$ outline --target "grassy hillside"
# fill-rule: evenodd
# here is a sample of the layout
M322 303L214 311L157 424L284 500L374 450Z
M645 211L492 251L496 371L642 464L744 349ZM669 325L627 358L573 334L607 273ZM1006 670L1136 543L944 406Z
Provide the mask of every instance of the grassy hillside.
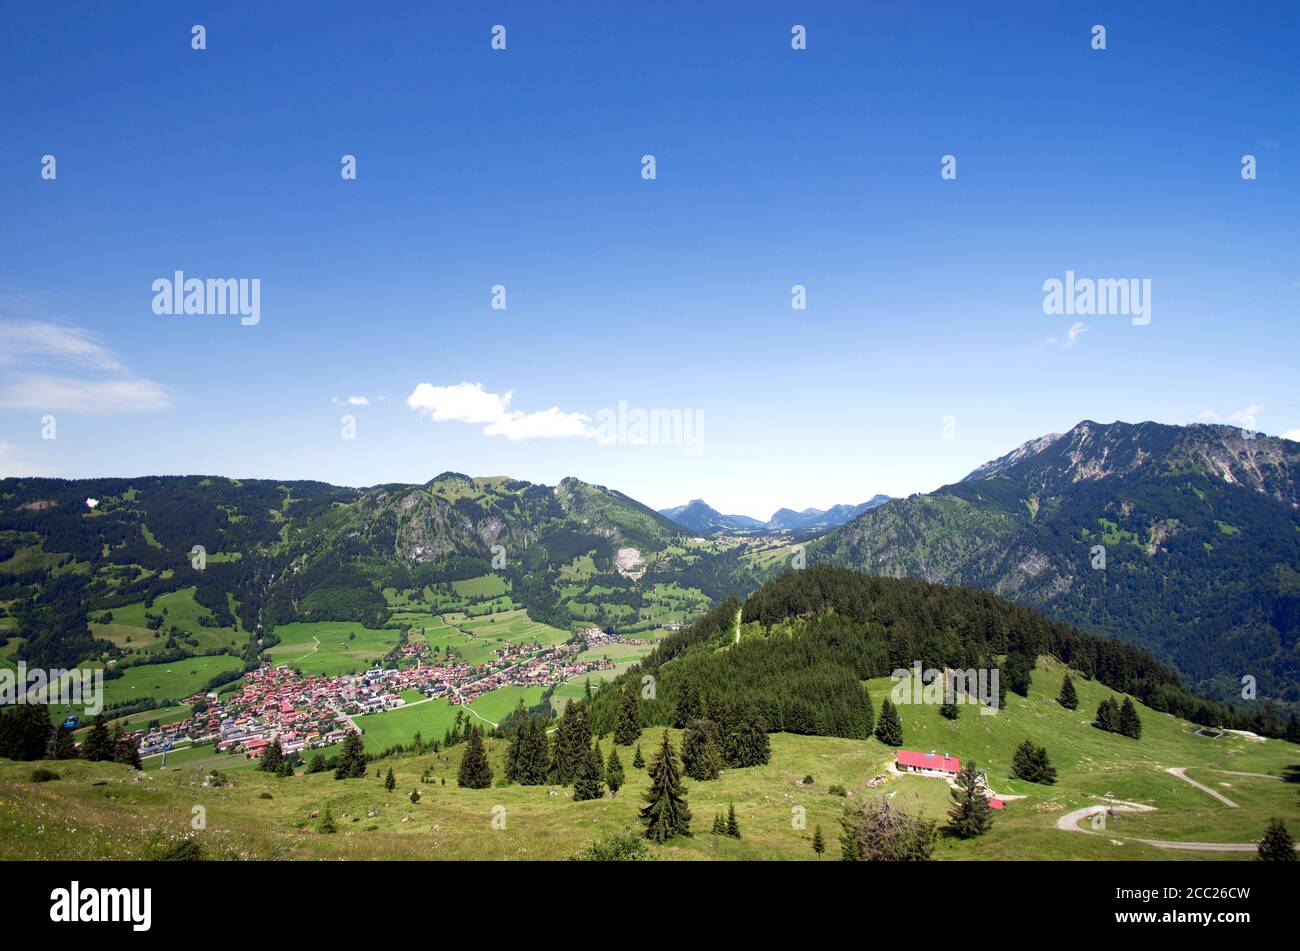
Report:
M138 776L119 766L71 761L52 764L60 780L31 783L32 764L0 761L0 858L53 858L73 853L90 858L146 858L189 829L192 806L205 806L208 826L200 835L211 856L237 858L564 858L600 834L639 827L637 816L648 775L631 768L631 749L620 748L629 782L617 797L575 804L568 788L512 786L470 791L454 785L461 747L440 754L396 757L372 763L366 779L338 782L328 774L277 779L249 769L225 770L233 787L204 788L202 771L173 756L168 769ZM1245 844L1258 836L1269 816L1281 816L1300 832L1300 787L1281 778L1300 771L1300 747L1275 740L1257 742L1238 736L1202 739L1190 723L1139 706L1145 734L1140 742L1095 730L1085 722L1099 701L1114 692L1092 682L1077 682L1081 708L1071 713L1054 703L1063 669L1047 660L1037 670L1028 700L1014 695L996 716L982 716L968 706L956 722L944 721L934 707L902 706L905 748L944 751L985 765L997 793L1026 796L1010 802L987 836L966 842L941 838L935 856L942 859L1249 859L1249 854L1161 849L1135 841L1140 838ZM894 803L941 819L950 799L943 780L890 775L880 788L868 790L868 780L886 770L895 753L877 741L775 734L769 766L725 771L717 782L688 782L695 835L652 850L662 859L814 859L810 836L819 823L831 843L824 861L834 860L842 799L829 788L841 784L851 800L888 794ZM1112 819L1104 834L1066 832L1055 827L1060 816L1096 804L1105 793L1157 807L1155 812ZM1046 746L1059 774L1057 785L1045 788L1010 778L1010 752L1027 736ZM735 804L744 837L739 842L707 834L713 814ZM1239 805L1234 809L1165 771L1168 767L1187 767L1189 776L1224 793ZM307 814L329 805L340 833L323 836ZM489 740L489 757L501 776L504 742ZM893 685L882 679L867 684L876 706ZM656 748L661 729L642 733L642 750ZM380 780L391 764L399 785L386 793ZM493 829L494 807L503 807L507 827ZM431 702L381 717L435 708ZM423 800L413 806L406 797L418 786ZM806 817L805 828L795 827L800 808ZM435 782L419 782L428 769Z

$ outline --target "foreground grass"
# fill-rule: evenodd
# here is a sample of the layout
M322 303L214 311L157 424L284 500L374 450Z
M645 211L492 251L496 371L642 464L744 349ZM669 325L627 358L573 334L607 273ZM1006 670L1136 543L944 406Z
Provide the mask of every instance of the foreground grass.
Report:
M461 749L375 762L364 779L336 782L330 773L279 779L243 767L243 757L216 759L232 786L204 787L203 776L214 762L196 752L191 766L174 756L165 769L138 775L121 766L73 761L49 764L62 778L47 783L32 783L32 764L0 761L0 859L153 857L168 842L189 832L195 806L205 809L207 828L199 833L210 855L229 858L564 859L599 835L640 827L638 813L649 776L631 767L632 749L620 747L628 782L617 797L575 804L571 789L551 786L464 790L454 785ZM1300 834L1300 788L1282 778L1300 769L1300 747L1277 740L1258 742L1234 735L1211 741L1194 735L1192 724L1140 707L1145 732L1141 742L1095 730L1087 722L1108 688L1076 680L1080 709L1068 712L1054 702L1064 670L1049 661L1037 670L1029 699L1014 697L993 717L967 707L953 723L928 706L902 706L905 748L948 752L985 765L995 791L1025 797L1009 803L989 834L972 841L938 840L936 858L957 860L1042 859L1250 860L1252 854L1175 851L1143 845L1138 838L1241 843L1255 840L1270 816L1279 816ZM891 775L874 791L866 784L892 761L895 752L877 741L773 734L770 765L726 772L715 782L686 781L695 835L653 849L654 857L672 859L812 859L813 828L821 824L833 860L843 799L829 788L841 785L851 803L875 795L942 821L950 800L947 785L938 779ZM1067 812L1101 802L1106 794L1155 806L1157 811L1113 819L1104 834L1064 832L1055 824ZM1025 737L1046 746L1059 778L1053 787L1024 783L1009 776L1010 754ZM744 837L738 841L709 835L712 817L735 804ZM1238 806L1230 807L1165 771L1185 766L1189 776L1231 798ZM309 813L330 808L339 833L322 835ZM498 778L503 772L504 741L489 741L489 756ZM644 730L640 743L648 758L663 730ZM892 686L887 680L868 684L877 704ZM389 793L380 781L391 765L398 783ZM413 787L423 796L417 805L407 799Z

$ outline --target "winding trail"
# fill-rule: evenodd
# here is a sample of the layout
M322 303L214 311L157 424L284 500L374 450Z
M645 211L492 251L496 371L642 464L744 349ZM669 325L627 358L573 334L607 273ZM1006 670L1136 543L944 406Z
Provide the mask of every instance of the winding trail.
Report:
M320 642L319 637L313 636L313 640L315 641L315 645L313 649L304 654L289 661L290 664L295 663L315 653L319 650Z
M1238 808L1238 805L1234 802L1215 790L1196 781L1185 775L1186 767L1171 767L1166 769L1167 772L1199 789L1222 802L1230 808Z

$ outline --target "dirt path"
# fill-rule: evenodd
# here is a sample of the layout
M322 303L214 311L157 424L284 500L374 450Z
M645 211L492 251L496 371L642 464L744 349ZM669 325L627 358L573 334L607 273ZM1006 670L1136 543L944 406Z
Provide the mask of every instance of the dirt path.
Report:
M1154 811L1156 807L1138 803L1115 801L1109 804L1100 804L1075 810L1058 818L1056 825L1059 830L1084 834L1099 835L1119 840L1136 842L1158 848L1176 850L1233 853L1248 853L1257 851L1257 843L1223 843L1189 842L1119 836L1108 830L1102 831L1082 827L1078 824L1085 819L1109 809L1116 813L1138 813ZM1295 848L1300 852L1300 843Z
M1231 808L1238 808L1237 804L1220 793L1215 790L1196 781L1185 775L1186 767L1169 767L1166 771L1219 800Z
M319 650L320 642L319 637L313 636L313 640L315 641L315 645L313 649L304 654L287 662L293 664L315 653Z

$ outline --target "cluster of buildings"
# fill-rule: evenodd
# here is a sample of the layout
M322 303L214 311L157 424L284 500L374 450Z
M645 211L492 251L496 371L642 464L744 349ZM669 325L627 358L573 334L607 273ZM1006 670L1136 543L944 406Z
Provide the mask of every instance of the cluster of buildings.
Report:
M427 643L402 646L397 667L369 669L361 673L338 676L300 675L287 665L265 665L245 675L240 690L196 695L186 699L199 711L184 719L133 734L142 756L156 755L181 744L214 743L216 751L238 750L255 759L276 739L288 755L341 742L350 731L360 730L351 718L404 706L414 690L426 699L443 698L452 704L465 704L490 691L507 685L546 686L614 665L607 659L578 661L584 645L575 642L553 645L533 642L503 645L493 651L490 663L471 665L456 659L439 664L432 659Z

